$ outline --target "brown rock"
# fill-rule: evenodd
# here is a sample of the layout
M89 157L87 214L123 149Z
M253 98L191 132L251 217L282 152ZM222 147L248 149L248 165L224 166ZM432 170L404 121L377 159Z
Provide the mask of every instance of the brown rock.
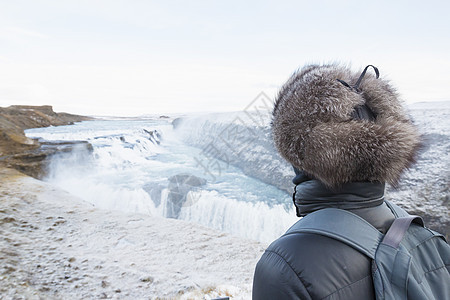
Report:
M81 144L85 145L87 149L91 150L92 146L85 142L58 142L54 143L48 142L41 143L35 140L26 137L24 133L24 129L64 125L70 125L76 122L94 119L93 118L65 113L55 113L50 105L40 106L24 106L15 105L5 108L0 108L0 165L12 167L26 174L40 179L45 173L45 167L48 157L58 152L62 151L67 152L72 150L75 144Z

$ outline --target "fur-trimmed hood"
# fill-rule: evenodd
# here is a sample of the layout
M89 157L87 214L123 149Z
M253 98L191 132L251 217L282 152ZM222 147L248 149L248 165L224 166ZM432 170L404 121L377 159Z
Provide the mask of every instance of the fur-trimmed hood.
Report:
M394 88L385 80L376 78L369 70L361 82L357 91L344 84L354 85L362 72L354 72L344 66L333 64L331 65L310 65L293 74L280 90L273 109L272 132L275 145L282 156L295 167L305 172L312 177L319 180L329 187L337 187L345 183L365 181L376 182L387 182L393 185L397 183L402 172L414 162L419 145L419 136L417 130L403 109ZM356 107L366 104L376 117L374 121L354 119L353 115Z

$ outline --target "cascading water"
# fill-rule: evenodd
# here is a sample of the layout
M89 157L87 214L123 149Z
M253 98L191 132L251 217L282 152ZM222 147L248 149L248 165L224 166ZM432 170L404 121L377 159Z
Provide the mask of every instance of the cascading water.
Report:
M182 219L244 237L268 243L283 233L286 229L296 221L295 214L290 206L290 197L287 193L244 174L241 169L220 161L223 167L220 173L213 176L200 166L198 157L202 157L203 149L190 146L183 142L187 137L174 132L170 120L162 119L139 120L106 120L88 121L69 126L30 129L26 131L28 137L41 138L47 140L85 140L93 145L92 153L84 149L54 156L51 161L47 181L101 208L140 213Z

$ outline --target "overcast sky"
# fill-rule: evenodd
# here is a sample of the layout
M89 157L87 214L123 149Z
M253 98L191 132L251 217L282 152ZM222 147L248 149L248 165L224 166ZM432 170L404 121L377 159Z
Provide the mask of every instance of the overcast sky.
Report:
M293 71L307 63L320 63L338 61L350 63L355 70L374 63L380 70L381 76L391 80L407 102L450 100L450 1L245 1L140 1L136 0L42 1L0 0L0 107L15 104L39 105L52 104L55 110L90 115L118 115L129 116L157 113L242 110L262 91L272 97Z

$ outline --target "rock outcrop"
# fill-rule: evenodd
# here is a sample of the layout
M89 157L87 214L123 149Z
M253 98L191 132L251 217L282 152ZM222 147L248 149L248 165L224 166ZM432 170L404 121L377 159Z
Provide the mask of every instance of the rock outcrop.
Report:
M168 187L169 191L167 204L166 211L166 217L171 218L178 218L182 206L190 205L194 204L194 199L188 199L187 195L189 191L206 184L206 180L202 178L186 173L182 173L173 176L169 178L169 182Z
M0 165L14 168L28 175L38 178L42 178L45 174L45 167L49 157L57 152L66 151L70 151L75 146L81 145L89 149L92 147L87 143L81 141L65 142L42 142L26 137L24 133L24 129L53 126L68 125L78 122L93 119L88 117L63 113L58 113L54 112L52 106L24 106L14 105L6 108L0 108Z

